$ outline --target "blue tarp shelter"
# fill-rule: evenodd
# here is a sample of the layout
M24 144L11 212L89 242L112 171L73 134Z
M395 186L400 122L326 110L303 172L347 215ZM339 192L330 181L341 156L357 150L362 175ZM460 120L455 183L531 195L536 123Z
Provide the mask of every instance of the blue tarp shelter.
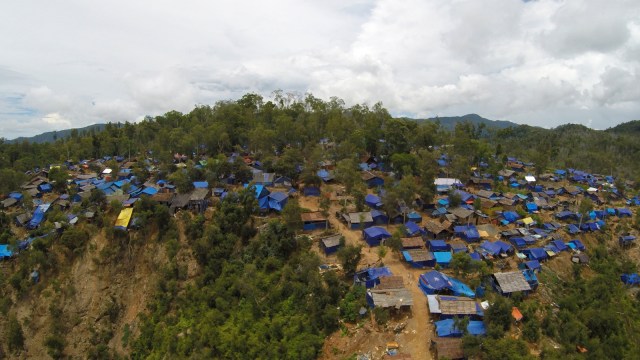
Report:
M577 226L573 224L569 224L567 227L567 231L571 234L575 234L580 232L580 230Z
M493 256L498 256L502 254L505 254L513 250L513 247L509 244L499 240L494 242L490 242L485 240L485 241L481 243L480 247L484 250Z
M365 181L368 187L370 188L383 186L384 184L384 180L382 177L376 176L370 173L365 173L367 174L371 174L371 176L366 176L366 180Z
M520 237L511 237L509 240L513 245L515 247L518 249L521 249L526 247L527 245L524 239Z
M158 190L152 187L148 187L143 190L142 189L141 195L151 195L151 196L157 193L158 191Z
M538 211L538 207L535 203L531 202L530 202L526 204L527 211L530 213L532 213L536 211Z
M569 247L561 240L552 240L550 243L554 245L559 251L565 251L569 249Z
M516 212L512 211L504 211L502 214L503 218L510 223L512 223L520 219L520 217Z
M430 295L434 294L451 289L452 285L448 277L440 272L434 270L420 275L419 280L419 286L424 293Z
M324 182L328 182L334 179L333 175L330 172L324 169L321 169L317 171L317 176L321 178Z
M320 244L326 255L329 255L337 252L340 246L340 241L342 237L340 234L337 234L320 239Z
M377 196L373 194L367 194L365 197L365 204L373 209L377 209L381 207L383 205L381 199Z
M421 234L425 232L421 227L412 221L408 221L408 222L404 224L406 234L409 236L416 236Z
M363 230L363 237L369 246L375 246L380 245L381 241L391 237L391 235L386 229L379 227L371 227Z
M463 329L458 329L455 327L455 323L454 319L446 319L444 320L436 321L435 324L436 328L436 332L439 337L462 337L464 333ZM467 330L468 334L475 336L479 336L486 335L486 329L483 321L469 321L467 326Z
M257 199L261 199L268 196L270 192L265 186L261 185L253 185L255 190L255 198ZM249 185L245 185L246 188Z
M619 238L619 242L621 246L626 246L632 244L636 239L636 237L631 235L627 235L623 236L620 236Z
M451 278L440 272L434 270L420 275L418 285L425 295L430 295L442 293L452 293L456 296L466 296L471 298L475 298L475 293L465 284L456 279Z
M475 297L475 293L469 286L458 280L454 278L448 278L451 283L451 289L454 295L459 296L465 296L470 298L474 298Z
M0 244L0 260L6 259L11 257L13 254L13 252L9 249L8 244Z
M363 285L367 288L371 288L380 283L379 278L386 276L392 276L392 273L389 268L385 267L381 267L377 268L370 268L362 270L358 272L354 275L354 285Z
M537 260L531 260L524 263L527 269L534 271L540 271L541 269L541 265L539 261Z
M461 237L468 242L478 241L481 238L477 229L474 225L465 225L463 226L454 226L454 234Z
M415 212L409 212L411 213L407 214L407 220L411 221L417 224L420 224L422 220L422 216L418 213L414 211Z
M434 258L435 256L436 263L442 267L448 267L452 259L452 255L451 252L447 251L445 252L433 252Z
M288 196L286 193L282 192L272 192L267 196L268 200L268 204L269 208L278 211L282 211L284 207L285 207L288 200Z
M567 220L573 218L577 219L578 217L576 213L569 211L562 211L560 212L555 214L556 218L560 219L561 220Z
M532 248L528 249L522 250L522 253L526 255L530 260L535 260L540 261L545 260L548 258L548 254L546 253L545 249L541 248Z
M15 199L19 201L23 199L23 194L22 194L18 192L11 192L9 195L9 197Z
M41 192L45 193L52 192L53 188L51 184L49 183L43 183L39 185L38 186L38 190Z
M382 211L380 210L374 209L370 212L374 223L377 224L388 224L389 220L387 215Z
M578 239L574 239L574 240L569 241L567 245L571 248L577 250L583 251L586 249L583 243Z
M46 204L42 204L38 206L35 210L33 215L31 219L27 225L27 228L32 229L36 229L44 219L45 215L45 214L48 210L50 206L49 202Z
M402 251L403 258L413 267L420 268L429 267L433 267L436 265L435 258L432 252L427 250L417 249L412 250L408 250Z
M625 274L621 275L621 279L624 284L629 285L640 285L640 275L637 273L633 273L631 274Z
M313 186L305 186L303 190L303 195L306 196L320 196L321 194L320 188Z
M441 252L444 251L448 251L450 250L450 246L443 240L429 240L428 242L428 246L430 251L437 251Z
M208 188L209 185L207 181L195 181L197 182L193 182L194 189L195 188Z
M633 214L632 213L630 209L624 208L618 208L617 210L616 208L617 216L621 218L624 217L632 217Z

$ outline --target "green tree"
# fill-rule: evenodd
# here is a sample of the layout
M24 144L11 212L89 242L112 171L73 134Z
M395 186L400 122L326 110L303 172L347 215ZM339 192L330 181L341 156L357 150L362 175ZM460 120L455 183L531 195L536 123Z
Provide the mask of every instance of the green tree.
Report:
M21 324L18 320L15 315L9 316L6 333L6 339L9 350L14 353L20 350L24 349L24 335Z
M57 192L65 192L67 188L67 181L69 178L69 174L61 167L55 167L50 169L48 176L49 181Z
M173 173L169 176L169 180L175 185L178 192L183 194L188 193L193 189L193 183L185 171L181 169L179 169Z
M383 262L384 259L387 254L387 247L383 245L380 245L377 250L378 260L379 262Z
M485 321L488 325L493 326L498 329L503 333L509 329L511 324L511 316L512 306L510 300L501 296L497 296L494 301L489 308L485 313Z
M351 193L354 188L359 184L362 183L362 179L358 170L356 162L351 158L346 158L338 161L336 165L335 174L336 180L341 184L345 186L346 193Z
M301 218L302 210L297 199L295 198L290 198L282 211L282 216L285 223L291 230L301 230L303 226L302 220Z
M453 208L460 206L462 201L460 193L456 191L450 191L448 197L449 205L452 209Z
M337 257L341 263L343 270L347 276L352 276L356 271L358 265L362 256L361 252L362 248L361 246L346 245L340 248L337 253Z

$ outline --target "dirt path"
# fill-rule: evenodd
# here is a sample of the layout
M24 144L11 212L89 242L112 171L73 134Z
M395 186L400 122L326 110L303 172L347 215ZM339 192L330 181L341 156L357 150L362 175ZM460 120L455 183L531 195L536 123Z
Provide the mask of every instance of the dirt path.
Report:
M400 334L394 334L392 330L374 330L375 327L368 328L356 335L361 341L350 341L341 339L342 335L337 333L328 338L329 343L326 347L321 359L338 359L343 358L345 354L350 355L349 351L380 353L388 341L395 341L399 343L401 352L411 354L414 359L431 359L429 348L430 340L433 332L430 324L429 313L426 298L418 287L417 282L420 274L424 273L426 270L412 268L400 260L398 253L389 251L383 260L385 266L389 267L394 275L403 276L405 285L411 291L413 298L413 304L411 314L400 322L406 322L406 327ZM379 258L377 252L377 247L371 248L362 240L361 231L349 230L346 225L337 219L334 215L341 207L334 204L330 209L330 222L332 228L344 236L348 245L363 245L362 256L359 268L364 268L378 264ZM314 210L318 208L313 206L313 202L303 197L299 203L309 209ZM337 354L333 354L329 351L338 348L344 350ZM393 229L388 229L391 233ZM342 348L347 345L347 349Z

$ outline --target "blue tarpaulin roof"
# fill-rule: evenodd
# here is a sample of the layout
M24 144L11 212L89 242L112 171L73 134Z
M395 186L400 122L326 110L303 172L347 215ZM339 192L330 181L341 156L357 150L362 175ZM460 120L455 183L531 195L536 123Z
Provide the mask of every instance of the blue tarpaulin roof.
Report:
M379 237L384 238L391 237L391 235L386 229L379 227L369 227L371 228L364 229L363 232L365 236L366 237L373 238L377 238Z
M575 234L580 232L580 230L577 226L573 224L569 224L567 227L568 232L571 234Z
M575 249L580 250L585 250L585 247L583 243L578 239L574 239L574 240L569 241L568 245L571 247L570 245L573 244L575 248Z
M29 227L27 228L33 229L37 228L44 219L45 214L48 210L50 206L50 202L46 204L42 204L37 207L30 221L27 226Z
M140 193L148 195L153 195L157 193L158 191L158 190L152 187L147 187Z
M408 235L415 235L423 232L419 225L418 225L412 221L408 221L405 225L406 231Z
M11 257L13 254L13 252L8 248L8 244L0 244L0 259Z
M429 240L428 243L429 249L432 251L445 251L449 250L449 245L443 240Z
M447 276L437 271L434 270L420 275L420 283L425 286L432 290L437 291L451 288L452 284Z
M520 237L513 237L508 240L516 247L519 248L525 247L527 245L524 239Z
M475 298L475 294L471 289L471 288L462 282L454 278L448 278L451 283L451 289L455 296L464 296L472 298Z
M539 261L537 260L532 260L525 262L526 267L530 269L531 270L537 270L541 269L541 265Z
M389 268L385 267L381 267L377 268L370 268L362 270L358 272L354 275L354 283L364 285L368 288L375 286L379 281L378 279L381 277L389 276L393 275Z
M378 207L382 205L382 201L381 201L380 197L377 196L373 194L367 194L365 197L365 202L368 206L373 207Z
M557 212L556 217L559 219L564 219L574 217L576 217L576 213L569 211L562 211L558 213Z
M631 273L633 274L625 274L621 275L621 278L622 282L628 285L640 285L640 275L636 273Z
M439 337L462 337L464 332L460 329L455 329L455 323L454 319L446 319L435 322L436 332ZM469 321L467 328L467 332L471 335L477 336L482 335L486 335L486 329L484 323L481 321Z
M479 246L491 254L495 256L500 254L503 253L509 252L512 248L512 246L502 241L488 242L490 241L485 241Z
M286 204L288 199L288 195L286 193L282 192L273 192L268 195L268 200L269 208L278 211L282 211Z
M408 214L407 213L407 218L410 220L415 222L418 223L422 220L422 216L418 213L416 212L412 212Z
M516 212L510 211L506 211L502 213L503 218L509 222L514 222L520 218L520 217Z
M452 258L452 254L448 251L444 252L439 252L435 251L437 252L433 252L434 258L435 256L436 263L443 265L447 265L451 262Z
M529 248L531 249L526 249L522 251L530 260L539 260L537 261L543 260L548 258L548 254L546 253L545 249L541 248Z
M13 192L8 195L10 196L8 197L13 198L17 200L21 200L23 197L23 195L21 193L17 192Z
M195 188L208 188L209 185L207 181L195 181L197 182L193 182L194 189Z
M559 251L563 251L568 250L568 246L561 240L552 240L551 242Z
M624 208L620 208L616 210L619 217L627 216L630 217L632 216L632 213L630 209Z

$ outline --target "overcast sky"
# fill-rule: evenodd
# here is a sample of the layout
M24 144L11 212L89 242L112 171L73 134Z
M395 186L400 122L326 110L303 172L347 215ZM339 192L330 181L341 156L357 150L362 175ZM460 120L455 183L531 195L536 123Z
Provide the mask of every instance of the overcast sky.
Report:
M348 104L382 102L393 114L417 117L449 116L476 113L490 119L501 119L547 127L572 122L602 129L640 117L640 0L569 0L565 1L477 0L292 0L250 1L204 0L164 1L5 0L0 6L0 137L11 138L102 122L135 121L147 115L159 115L173 109L188 113L196 104L212 104L219 100L236 99L248 92L257 92L269 99L274 89L301 93L310 92L323 100L336 95Z

